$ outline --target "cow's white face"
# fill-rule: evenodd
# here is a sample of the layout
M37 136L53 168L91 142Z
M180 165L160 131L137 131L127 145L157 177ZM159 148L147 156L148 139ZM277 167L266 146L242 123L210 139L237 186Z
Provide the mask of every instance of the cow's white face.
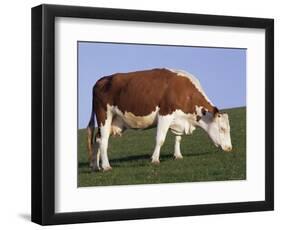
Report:
M228 116L226 113L217 113L214 118L210 113L208 113L204 116L202 116L202 118L199 122L208 134L211 139L213 142L217 147L221 147L224 151L231 151L232 149L231 139L230 134L230 128Z

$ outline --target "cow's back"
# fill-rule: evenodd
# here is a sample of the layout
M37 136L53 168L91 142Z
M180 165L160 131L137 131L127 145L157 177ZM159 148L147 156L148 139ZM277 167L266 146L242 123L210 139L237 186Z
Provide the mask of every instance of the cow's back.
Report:
M163 69L153 69L155 70L133 72L129 73L118 73L101 79L96 83L95 88L95 97L97 98L105 104L117 106L120 111L125 112L130 112L137 116L142 116L149 115L160 104L162 99L164 96L169 84L169 80L171 77L170 71Z

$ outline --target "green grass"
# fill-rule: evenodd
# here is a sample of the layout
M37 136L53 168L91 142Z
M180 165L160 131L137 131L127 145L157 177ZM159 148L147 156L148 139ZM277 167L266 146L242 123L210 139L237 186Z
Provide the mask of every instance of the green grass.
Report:
M227 110L230 120L232 144L233 148L231 153L224 152L214 146L203 130L197 128L191 136L183 136L181 144L181 151L184 158L180 160L173 160L174 136L171 132L168 133L165 143L161 149L160 161L160 165L151 165L150 158L154 148L155 140L155 129L145 130L130 130L125 132L122 137L110 137L108 153L111 166L114 170L107 172L91 172L87 159L86 142L86 129L78 130L78 187L91 186L122 185L137 184L167 183L184 182L214 181L233 180L242 180L246 179L246 108L237 108Z

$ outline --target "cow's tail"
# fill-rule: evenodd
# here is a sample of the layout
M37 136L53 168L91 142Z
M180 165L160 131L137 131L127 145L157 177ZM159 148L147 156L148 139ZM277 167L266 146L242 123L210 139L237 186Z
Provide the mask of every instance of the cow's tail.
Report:
M87 127L87 141L88 157L89 163L91 167L93 156L93 143L95 127L95 116L94 99L94 90L93 88L92 101L92 110L90 120Z

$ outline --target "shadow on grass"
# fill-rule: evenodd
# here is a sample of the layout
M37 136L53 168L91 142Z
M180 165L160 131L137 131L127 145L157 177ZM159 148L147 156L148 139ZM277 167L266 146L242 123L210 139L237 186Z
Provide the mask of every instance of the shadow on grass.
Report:
M133 162L137 163L138 166L143 166L148 164L146 163L150 163L151 157L151 155L149 154L138 154L140 155L136 155L123 157L116 159L112 159L110 160L110 164L115 167L122 167L120 166L124 163L130 162L133 163ZM193 153L185 155L183 156L186 158L192 157L196 157L213 154L215 152L203 152L201 153ZM160 157L161 162L164 162L168 160L172 160L173 159L173 155L171 154L162 154ZM89 163L87 162L79 162L78 167L81 168L89 167ZM134 164L130 164L130 166L134 166Z
M142 166L147 164L146 163L145 161L150 162L151 156L152 155L146 154L141 154L139 155L135 155L131 156L123 157L116 159L110 159L110 164L114 167L122 167L120 166L124 163L129 163L127 162L134 163L132 162L138 163L138 166ZM87 162L79 162L78 165L79 168L83 168L87 167L87 168L89 167L89 163ZM165 156L164 154L163 159L166 158L166 159L170 156ZM130 164L130 166L135 166L132 164ZM162 160L162 155L161 158ZM144 162L139 162L142 161Z
M197 157L206 155L210 155L216 153L217 153L217 151L211 152L207 151L209 152L195 153L188 154L183 156L188 157Z

